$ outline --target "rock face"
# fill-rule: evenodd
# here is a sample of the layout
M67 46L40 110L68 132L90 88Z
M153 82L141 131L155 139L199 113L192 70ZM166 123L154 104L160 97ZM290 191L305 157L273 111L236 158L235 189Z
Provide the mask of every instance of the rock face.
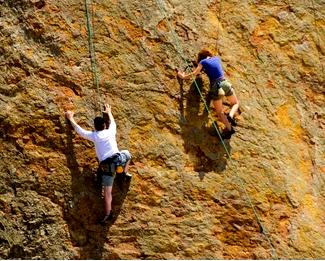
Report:
M92 129L92 120L98 112L99 95L93 84L89 53L84 1L42 0L0 0L0 53L1 57L0 86L1 157L0 166L0 258L7 259L212 259L269 259L273 257L284 259L325 259L325 253L325 159L324 37L325 33L324 0L301 1L240 0L224 1L195 0L181 1L93 1L89 6L92 16L101 100L106 94L110 99L118 126L119 149L129 149L133 155L131 184L117 179L113 188L114 221L105 228L95 223L103 213L101 193L96 187L93 177L97 164L93 145L75 134L65 119L63 111L70 109L76 112L76 120L85 128ZM211 130L211 121L191 79L180 84L175 77L175 69L186 67L183 58L193 60L203 46L219 53L228 77L233 84L241 103L241 113L236 133L226 145L232 157L227 159L223 146ZM205 97L208 89L208 78L204 75L197 80ZM267 237L261 233L255 214L259 217Z

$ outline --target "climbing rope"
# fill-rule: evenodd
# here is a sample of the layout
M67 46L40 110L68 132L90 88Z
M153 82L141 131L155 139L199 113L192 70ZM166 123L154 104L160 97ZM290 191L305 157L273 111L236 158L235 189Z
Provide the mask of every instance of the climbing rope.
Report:
M196 88L204 105L204 107L208 114L208 116L212 122L212 124L216 131L221 141L226 153L228 158L231 158L229 153L223 140L220 133L219 129L216 124L211 115L209 108L203 95L194 76L192 78L194 82ZM167 18L167 25L169 29L172 33L176 46L176 50L180 55L183 60L184 61L187 68L191 68L191 66L188 61L190 61L184 57L186 57L184 51L180 44L180 42L170 22ZM167 17L166 11L164 10L162 1L160 0L156 0L158 4L160 10L164 17Z
M249 204L252 209L257 222L261 233L263 234L267 241L269 245L271 250L271 254L273 259L277 259L276 252L272 242L268 234L268 233L263 225L254 205L246 189L243 181L241 177L235 172L235 174L238 180L241 188L244 192ZM167 18L167 25L169 29L172 34L176 44L176 51L180 54L187 67L188 65L188 59L185 58L184 51L181 46L177 37L175 31L167 17L167 14L163 6L162 0L156 0L157 3L163 17ZM198 85L194 76L192 76L192 80L193 80L200 97L204 104L204 106L208 114L208 117L212 119L212 124L218 134L219 138L221 141L224 149L231 163L233 162L229 152L222 138L219 130L215 122L212 118L209 108L203 95Z
M193 75L193 80L196 88L204 105L204 107L208 114L208 117L212 120L212 124L216 131L221 141L226 153L228 158L230 158L230 155L222 138L219 129L216 124L211 115L209 108L203 95L194 76ZM178 37L176 37L176 34L168 18L167 21L167 25L169 29L172 33L173 38L176 45L176 50L179 54L185 63L186 67L189 68L191 67L188 61L185 57L183 49L180 44ZM162 1L160 0L156 0L158 4L160 10L164 17L167 17L166 11L164 10Z
M102 104L99 86L99 79L97 67L96 56L95 48L94 44L93 19L93 13L92 15L93 9L92 0L86 0L85 1L85 7L86 23L88 36L89 52L91 61L92 75L93 79L93 83L96 88L97 92L97 100L98 106L100 113L102 110ZM89 1L90 1L91 8L91 12L90 13L89 6Z

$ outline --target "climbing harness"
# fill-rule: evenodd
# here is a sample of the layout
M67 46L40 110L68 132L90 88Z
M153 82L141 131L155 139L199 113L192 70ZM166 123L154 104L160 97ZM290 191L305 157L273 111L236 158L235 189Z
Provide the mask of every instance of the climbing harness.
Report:
M96 88L97 92L97 100L99 108L99 111L102 111L102 103L100 94L99 83L99 79L97 67L96 56L95 48L94 43L93 21L93 9L92 0L85 0L84 3L85 3L85 7L86 23L88 36L89 52L91 61L91 65L93 78L93 83ZM89 5L91 5L91 12L89 9Z
M271 254L273 259L277 259L276 251L270 238L265 228L262 223L254 205L244 185L242 178L235 172L235 174L239 182L239 184L245 195L251 208L252 208L253 212L259 227L260 232L264 235L269 245L271 250ZM176 35L175 31L167 17L167 14L163 6L162 0L156 0L157 3L162 15L166 18L168 28L172 33L174 40L175 40L176 50L180 55L183 59L184 62L188 65L188 61L185 57L184 52L180 45L179 41ZM192 76L195 85L206 110L210 119L212 118L209 108L204 97L203 96L194 76ZM212 124L215 129L216 130L221 141L225 151L231 163L232 163L232 159L228 150L222 138L219 130L214 120L212 120Z
M123 173L124 169L124 167L127 161L126 156L122 153L117 153L112 156L100 162L99 167L99 171L103 173L104 175L115 176L116 173L119 174Z

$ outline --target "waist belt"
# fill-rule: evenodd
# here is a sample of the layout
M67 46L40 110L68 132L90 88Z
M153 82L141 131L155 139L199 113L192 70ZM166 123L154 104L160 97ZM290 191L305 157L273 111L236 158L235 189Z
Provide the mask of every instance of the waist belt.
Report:
M113 176L114 175L116 171L116 167L117 163L118 162L120 157L120 153L117 153L112 156L108 158L107 158L99 163L99 170L104 174L102 175L106 175Z
M212 81L211 86L216 85L214 84L218 84L218 85L222 82L226 80L225 78L221 79L216 79Z
M114 154L110 157L109 157L104 160L99 163L101 164L118 162L116 161L119 159L120 153L116 153Z

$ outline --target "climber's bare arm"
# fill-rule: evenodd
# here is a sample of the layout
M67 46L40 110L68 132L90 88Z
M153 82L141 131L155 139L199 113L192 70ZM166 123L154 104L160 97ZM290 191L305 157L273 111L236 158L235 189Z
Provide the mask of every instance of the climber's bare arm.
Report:
M192 72L187 74L184 72L179 71L178 73L178 77L180 77L182 79L187 79L193 76L194 76L198 75L201 71L203 67L201 64L198 64L198 65Z

